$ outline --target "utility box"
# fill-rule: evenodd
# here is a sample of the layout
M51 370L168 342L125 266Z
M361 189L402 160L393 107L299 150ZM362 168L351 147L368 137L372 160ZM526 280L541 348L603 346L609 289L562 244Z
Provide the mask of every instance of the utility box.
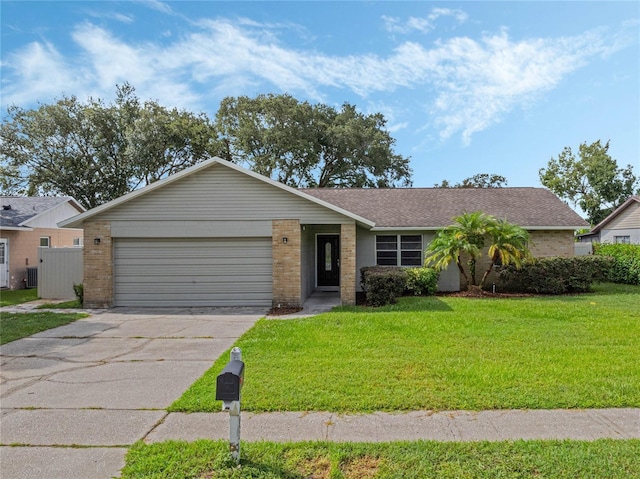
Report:
M230 360L221 373L217 376L216 391L216 400L229 401L239 401L244 378L244 362L239 360Z

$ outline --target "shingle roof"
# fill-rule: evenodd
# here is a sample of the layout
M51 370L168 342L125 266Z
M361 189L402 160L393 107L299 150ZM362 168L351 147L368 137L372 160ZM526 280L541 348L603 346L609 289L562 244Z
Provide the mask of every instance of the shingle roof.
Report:
M75 202L72 198L68 197L1 197L0 214L0 226L5 227L20 227L22 223L51 209L60 204L71 200Z
M333 189L329 188L305 189L301 191L375 222L376 227L396 227L439 228L452 224L452 218L466 212L481 211L523 227L539 229L550 228L565 228L570 229L587 227L588 223L550 191L543 188L522 187L524 188L424 188L392 189Z

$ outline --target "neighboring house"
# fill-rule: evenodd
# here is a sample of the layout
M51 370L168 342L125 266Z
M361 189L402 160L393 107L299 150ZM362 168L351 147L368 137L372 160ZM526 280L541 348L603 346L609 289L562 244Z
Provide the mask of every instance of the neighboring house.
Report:
M73 230L58 228L57 223L81 213L86 210L73 199L68 197L1 197L0 218L0 288L20 289L25 287L27 276L27 267L38 267L38 247L45 247L55 248L64 247L81 246L83 235L81 228Z
M631 196L621 205L589 232L578 236L580 242L617 243L636 244L640 244L640 196Z
M90 307L135 306L271 306L300 305L315 289L339 291L343 304L354 304L360 285L360 267L377 264L415 266L422 265L425 247L439 229L451 223L453 217L467 211L482 211L521 225L532 232L533 252L538 256L573 256L574 230L588 225L580 217L548 190L535 188L467 189L325 189L297 190L223 160L213 159L202 163L60 223L62 227L84 228L84 301ZM441 273L440 290L458 290L460 286L459 272L453 267Z

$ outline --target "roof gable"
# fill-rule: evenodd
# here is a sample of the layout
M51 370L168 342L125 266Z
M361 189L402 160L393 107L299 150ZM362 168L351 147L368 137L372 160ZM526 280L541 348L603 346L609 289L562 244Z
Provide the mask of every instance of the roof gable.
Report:
M632 205L640 204L640 196L636 195L630 197L622 204L603 220L592 229L589 234L595 234L599 232L606 226L628 210Z
M211 188L222 190L226 188L228 195L240 196L238 204L245 203L243 196L255 193L255 189L276 192L285 192L288 196L298 200L298 204L305 203L340 216L349 218L368 227L372 227L373 223L362 217L300 191L234 164L218 158L214 158L201 163L102 205L59 224L64 227L78 227L86 220L99 215L103 218L119 217L135 209L149 212L145 219L176 219L167 217L166 213L169 209L154 210L154 205L158 204L157 198L164 197L164 204L181 201L185 209L187 202L180 196L191 184L200 189L200 196L194 198L190 191L189 196L193 199L192 206L196 202L211 202L207 206L209 210L214 209L217 216L224 216L224 212L216 208L215 198L219 198ZM241 186L246 192L229 190L231 186L225 183L225 179L221 178L217 183L204 184L198 180L222 167L220 175L229 177L228 172L232 172L246 179ZM180 219L198 219L189 212L183 208ZM254 214L262 219L266 219L264 212L254 208ZM230 202L223 196L225 204ZM233 215L233 210L227 213Z
M67 203L71 206L79 213L84 212L84 208L72 198L68 197L1 197L0 224L4 228L27 228L34 225L30 224L38 221L37 219L66 204Z
M572 229L583 228L589 224L550 191L542 188L409 188L407 189L307 189L306 193L370 219L375 222L377 228L405 228L438 229L451 224L454 217L466 212L480 211L508 221L529 229Z

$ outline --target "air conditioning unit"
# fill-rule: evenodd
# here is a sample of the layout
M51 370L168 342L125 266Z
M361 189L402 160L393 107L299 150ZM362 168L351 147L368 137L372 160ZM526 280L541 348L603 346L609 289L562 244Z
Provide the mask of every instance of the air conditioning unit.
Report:
M27 267L27 275L26 288L37 288L38 284L38 268L36 267Z

